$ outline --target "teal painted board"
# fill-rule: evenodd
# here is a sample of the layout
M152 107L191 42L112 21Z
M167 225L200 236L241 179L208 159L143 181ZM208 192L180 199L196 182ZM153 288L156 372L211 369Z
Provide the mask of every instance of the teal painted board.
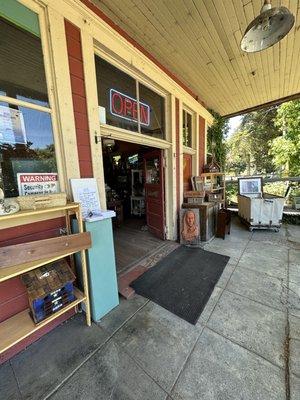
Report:
M88 251L89 278L90 280L90 296L92 317L94 321L98 321L105 315L119 304L118 290L116 269L114 248L112 226L111 218L110 218L99 221L89 222L85 222L86 230L91 233L92 243L92 247Z
M9 21L39 37L40 37L40 32L38 15L34 12L20 3L16 0L0 0L0 16L1 16Z
M91 232L91 237L92 245L91 249L87 250L87 263L89 279L89 290L92 319L96 322L119 304L118 290L116 269L114 248L112 226L111 218L100 221L90 222L85 222L85 230ZM80 254L76 253L75 257L76 261L76 271L80 290L82 288L82 284L81 261ZM72 220L72 227L74 232L78 232L78 227L77 220Z

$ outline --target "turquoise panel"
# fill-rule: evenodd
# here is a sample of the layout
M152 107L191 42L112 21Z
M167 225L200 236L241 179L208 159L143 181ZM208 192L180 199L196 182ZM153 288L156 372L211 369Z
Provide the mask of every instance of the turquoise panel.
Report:
M111 219L104 219L106 220L91 222L86 222L86 231L91 231L92 241L92 248L88 250L89 273L90 283L90 293L92 316L93 320L97 321L119 304L118 288L117 281L115 258L113 239L112 224Z
M92 246L88 251L87 262L88 260L89 281L90 299L92 319L96 322L119 304L118 288L117 281L115 258L112 227L111 219L104 219L106 220L85 223L86 231L91 232ZM77 221L74 221L74 230L77 230ZM80 257L76 257L76 262L80 263ZM80 272L79 275L78 273L80 281Z
M4 18L18 26L26 30L39 37L40 37L40 31L39 24L38 15L20 3L16 0L0 0L0 16Z

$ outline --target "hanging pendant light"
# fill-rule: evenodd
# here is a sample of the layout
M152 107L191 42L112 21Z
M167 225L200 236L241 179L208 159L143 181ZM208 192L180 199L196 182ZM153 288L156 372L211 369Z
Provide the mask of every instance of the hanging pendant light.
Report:
M241 42L241 49L246 52L255 52L264 50L272 46L286 36L293 26L295 21L294 15L285 7L278 7L272 8L271 4L271 0L265 0L259 16L258 16L248 25Z

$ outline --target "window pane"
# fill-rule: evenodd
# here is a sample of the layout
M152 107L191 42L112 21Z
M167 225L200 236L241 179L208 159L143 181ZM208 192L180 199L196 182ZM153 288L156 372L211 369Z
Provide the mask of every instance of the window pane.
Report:
M0 103L0 186L4 188L5 197L13 197L18 195L17 173L26 172L46 173L57 172L51 118L49 114L23 107L9 106L4 103Z
M146 183L151 184L159 184L160 182L160 173L159 162L159 158L154 158L156 159L147 160L146 163Z
M157 138L164 139L165 137L165 101L163 97L141 84L139 84L140 109L141 127L141 133L152 136Z
M0 93L3 95L41 105L48 106L47 88L45 74L41 42L40 38L11 24L4 19L0 18Z
M188 132L186 128L185 129L186 125L186 112L184 109L182 112L182 142L184 146L186 146L187 140L187 134Z
M183 145L187 147L192 147L192 115L187 112L184 109L183 112Z
M101 118L100 117L101 122L121 128L129 130L138 131L137 117L136 86L136 81L131 77L102 59L96 56L95 57L98 98L99 106L103 108L100 112Z

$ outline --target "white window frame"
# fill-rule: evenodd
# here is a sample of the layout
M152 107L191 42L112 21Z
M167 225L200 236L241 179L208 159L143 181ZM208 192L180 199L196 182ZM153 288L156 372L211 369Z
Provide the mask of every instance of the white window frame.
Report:
M181 140L183 151L183 153L194 155L196 154L196 142L197 144L196 137L196 125L197 127L196 120L197 114L189 108L183 104L181 112L181 124L180 128L181 132ZM185 146L183 143L183 115L185 115L185 119L187 114L187 113L191 115L191 122L192 126L191 133L191 146Z

